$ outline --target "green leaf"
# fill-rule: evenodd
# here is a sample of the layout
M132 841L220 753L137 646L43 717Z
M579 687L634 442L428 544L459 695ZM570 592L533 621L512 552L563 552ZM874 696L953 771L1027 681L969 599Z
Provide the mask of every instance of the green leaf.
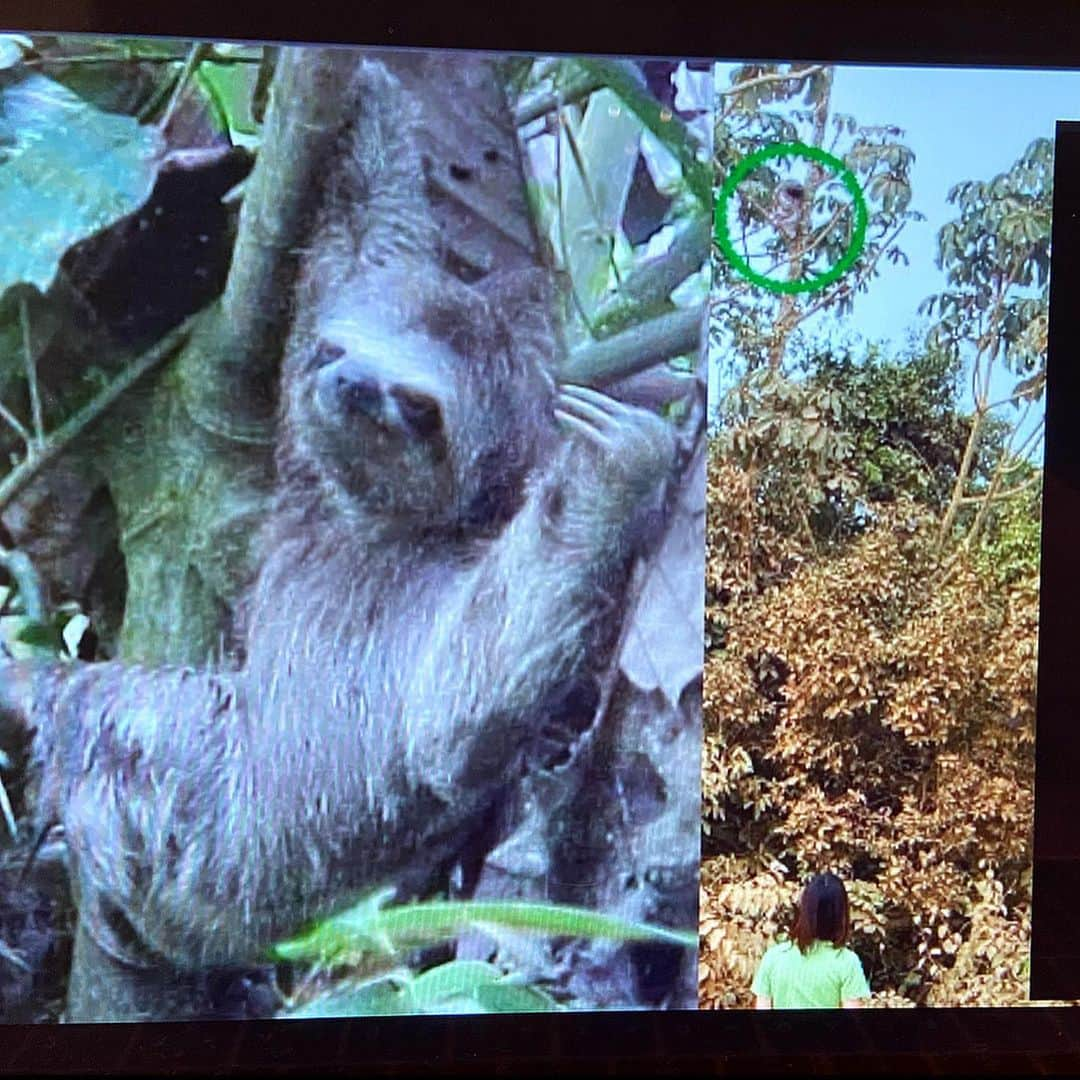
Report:
M366 956L391 957L395 951L395 946L379 925L380 908L397 891L391 887L373 893L348 911L317 924L307 933L274 946L272 952L273 958L289 961L308 961L324 966L340 963L358 963Z
M384 904L395 891L391 888L376 892L348 911L321 922L308 933L275 946L272 953L277 959L310 961L324 966L359 964L371 958L388 958L406 950L452 940L465 930L479 928L556 936L661 941L687 948L697 948L697 934L638 923L586 909L562 905L509 901L431 901L385 908Z
M398 969L368 980L340 983L308 1002L285 1011L281 1015L289 1019L346 1017L372 1015L400 1015L464 1013L496 1013L556 1011L562 1008L552 997L539 988L521 984L492 965L478 961L451 961L432 968L415 978L407 969Z
M295 1008L283 1011L280 1015L288 1019L340 1018L346 1017L414 1014L420 1011L413 1000L407 973L400 975L396 973L367 982L340 986Z
M13 635L14 640L22 644L47 651L53 655L60 653L64 648L64 643L62 635L58 628L50 623L28 622Z
M713 182L712 171L684 124L656 101L629 72L625 66L616 61L583 58L577 61L581 66L614 91L639 119L679 160L688 186L702 206L710 206Z
M572 135L569 127L561 128L562 150L562 198L560 224L566 269L574 285L575 295L591 317L609 290L613 262L619 264L619 249L626 243L620 225L632 180L642 134L642 123L612 90L604 88L591 95L581 123Z
M256 64L222 64L204 61L197 69L196 76L198 83L212 103L212 110L219 125L236 145L250 145L258 142L257 138L260 128L254 117L253 110L254 93L260 70Z
M534 986L518 985L505 981L479 986L476 996L478 1002L487 1012L498 1013L509 1013L559 1011L561 1007L551 996Z
M417 977L412 984L412 995L419 1009L430 1011L447 999L466 997L476 1000L480 990L497 982L504 977L502 971L493 965L479 961L451 961L432 968Z
M106 227L143 204L153 189L163 141L155 128L142 128L133 118L101 112L58 83L39 74L29 73L0 90L0 296L17 283L30 283L43 292L50 286L62 256L75 242Z
M8 35L0 35L0 70L12 68L22 62L25 52L32 50L33 46L32 40L24 35L12 34Z
M478 961L452 961L427 970L412 982L412 998L417 1010L432 1013L451 1011L477 1011L498 1013L556 1011L561 1007L551 996L539 988L527 985L506 976L496 966Z

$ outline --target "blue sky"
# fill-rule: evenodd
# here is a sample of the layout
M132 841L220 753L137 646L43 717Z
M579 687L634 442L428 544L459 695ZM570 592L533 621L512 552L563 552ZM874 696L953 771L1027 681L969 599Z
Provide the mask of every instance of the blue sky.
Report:
M1080 72L991 69L860 67L841 66L836 69L832 101L834 110L852 114L863 124L893 123L905 130L905 141L917 155L912 171L913 208L925 214L928 220L907 225L900 243L912 260L909 267L886 265L869 293L856 299L854 318L860 333L902 342L919 301L942 287L944 278L935 265L937 230L956 213L946 200L950 187L965 179L988 179L1008 169L1035 137L1053 135L1056 119L1080 119Z
M902 347L911 327L921 332L927 324L915 314L920 301L943 287L945 278L935 264L938 228L956 215L947 201L948 189L961 180L990 178L1008 169L1035 137L1053 136L1056 119L1080 119L1080 71L837 65L831 103L833 111L854 115L861 125L895 124L906 132L902 140L916 153L912 173L912 208L926 214L926 221L908 223L899 242L912 261L908 267L881 262L882 272L867 294L856 297L853 315L844 321L844 328L872 340L885 340ZM728 85L728 75L722 72L719 82ZM1012 385L1008 375L1003 375L1004 385Z

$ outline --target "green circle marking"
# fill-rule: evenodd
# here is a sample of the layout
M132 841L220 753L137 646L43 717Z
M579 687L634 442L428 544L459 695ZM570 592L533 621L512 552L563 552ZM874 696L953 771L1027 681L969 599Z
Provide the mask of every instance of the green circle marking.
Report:
M726 178L718 196L714 217L715 236L724 255L739 273L757 285L781 294L798 294L822 289L836 281L853 265L865 242L868 219L867 205L858 181L853 172L838 158L821 149L798 142L773 143L749 155L739 162ZM738 185L755 169L769 159L792 156L805 158L825 166L834 171L852 198L854 211L854 225L851 243L838 261L825 272L804 281L778 281L754 270L735 248L729 233L727 218L727 206Z

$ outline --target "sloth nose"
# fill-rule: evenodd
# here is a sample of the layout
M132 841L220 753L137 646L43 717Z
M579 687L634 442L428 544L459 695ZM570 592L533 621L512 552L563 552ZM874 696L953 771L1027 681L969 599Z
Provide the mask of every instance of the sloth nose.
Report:
M360 413L376 418L381 414L383 395L379 382L370 376L354 373L340 372L337 377L337 391L344 407L349 413Z

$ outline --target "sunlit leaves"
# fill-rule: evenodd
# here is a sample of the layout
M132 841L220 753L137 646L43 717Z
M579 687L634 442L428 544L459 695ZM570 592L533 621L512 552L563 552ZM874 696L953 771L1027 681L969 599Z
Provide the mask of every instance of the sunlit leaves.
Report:
M1038 332L1032 341L1032 328L1045 321L1050 257L1052 194L1052 141L1044 139L1034 141L1010 170L988 181L970 180L953 186L948 200L957 207L958 217L941 228L938 239L938 258L949 287L926 301L922 310L939 318L933 335L940 344L957 350L963 341L975 343L985 363L1000 358L1014 370L1029 371L1043 363Z
M255 93L260 74L259 61L262 47L219 45L215 53L225 62L205 61L198 66L195 77L207 98L210 113L219 129L228 134L234 145L258 146L259 124L255 115Z
M856 291L870 287L882 260L905 263L899 230L912 219L911 151L896 126L865 127L854 116L826 115L821 143L859 176L872 211L867 248L846 281L805 307L743 288L719 263L713 328L724 392L717 415L707 484L706 651L704 699L701 1001L706 1005L751 1005L750 979L764 949L788 925L799 882L810 872L832 868L847 880L853 907L853 942L873 983L874 1004L1005 1004L1024 998L1029 933L1034 704L1037 647L1040 474L1030 461L1006 451L1012 423L989 408L1037 402L1045 387L1052 156L1049 142L1037 139L1003 176L958 184L951 195L957 216L938 235L945 288L922 307L935 323L926 347L903 357L802 350L799 329L805 310L849 311ZM782 65L756 65L734 72L747 91L719 87L717 173L763 142L803 138L822 124ZM974 355L1006 361L1011 392L977 367L975 410L961 396L960 375ZM780 175L752 176L744 223L763 227ZM965 544L940 544L944 521ZM840 228L822 240L823 254L844 240Z
M701 992L704 1005L748 1006L753 967L767 945L788 925L799 882L808 873L828 867L844 875L853 898L855 946L871 978L877 1004L1004 1004L1024 997L1023 960L1028 933L1037 613L1037 489L1026 506L1014 499L972 562L947 567L932 541L937 515L902 498L878 508L866 532L839 549L817 554L775 530L776 508L754 498L751 475L719 454L710 465L708 593L711 625L724 631L707 654L704 690L705 728L703 787L706 860L703 866ZM885 404L871 393L864 401L865 413L879 412Z

